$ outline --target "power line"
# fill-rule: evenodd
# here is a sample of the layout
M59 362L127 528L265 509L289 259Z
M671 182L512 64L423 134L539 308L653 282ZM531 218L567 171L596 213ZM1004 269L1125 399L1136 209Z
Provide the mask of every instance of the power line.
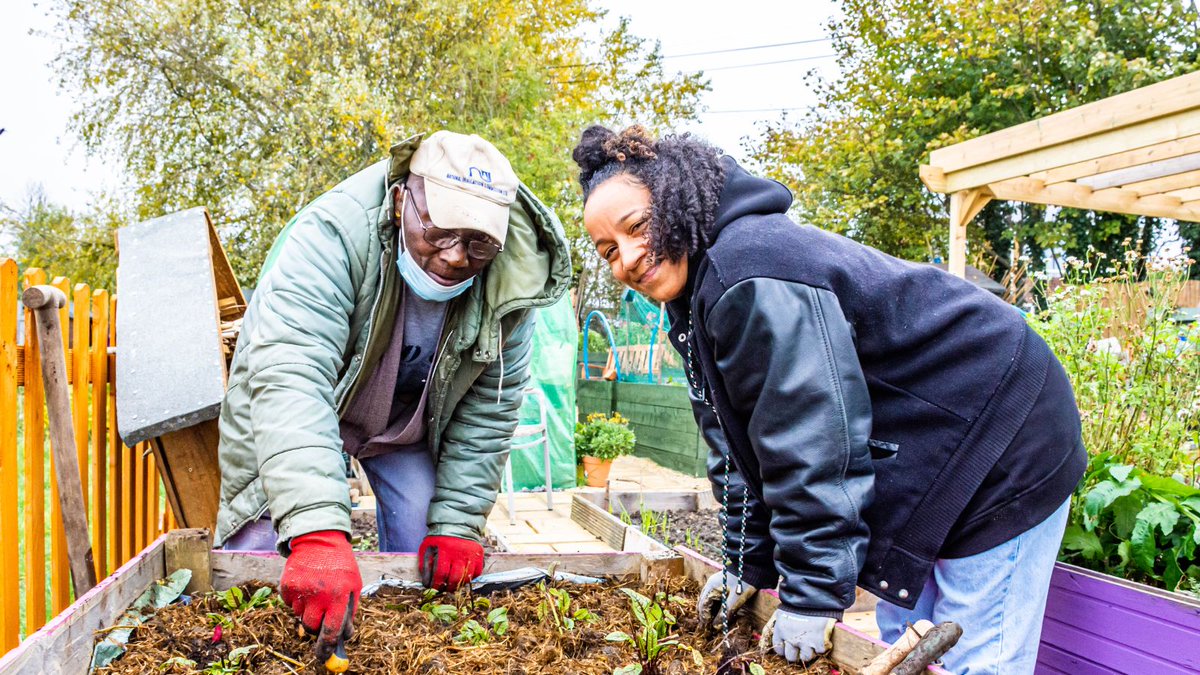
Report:
M789 42L747 46L732 48L661 56L660 59L673 59L707 55L729 53L763 49L806 44L811 44L831 41L831 37L809 39ZM557 69L587 67L601 65L600 61L581 63L562 64L547 66L548 69Z
M838 55L834 54L826 54L813 56L773 61L716 67L714 68L699 68L695 70L706 73L727 70L747 68L814 60L834 58Z
M701 111L697 113L702 115L707 114L728 114L751 113L774 112L781 112L799 110L810 110L813 106L801 106L797 107L766 108L748 109L740 109L718 110Z
M830 41L832 38L825 37L780 43L749 46L725 49L661 56L662 59L684 58L689 57L706 55L728 53L763 49L806 44L810 44Z

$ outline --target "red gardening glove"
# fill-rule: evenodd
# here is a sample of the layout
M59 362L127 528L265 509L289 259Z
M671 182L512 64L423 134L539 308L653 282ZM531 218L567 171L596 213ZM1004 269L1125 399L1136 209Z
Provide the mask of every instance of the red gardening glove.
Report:
M352 633L352 621L362 586L361 576L346 533L335 530L324 530L297 536L290 541L291 554L287 559L280 581L280 595L309 631L318 633L316 652L319 661L323 663L335 649L339 638L348 639Z
M445 591L454 591L462 585L468 583L483 573L484 552L481 544L475 541L452 536L426 536L419 548L418 557L423 584L427 587Z

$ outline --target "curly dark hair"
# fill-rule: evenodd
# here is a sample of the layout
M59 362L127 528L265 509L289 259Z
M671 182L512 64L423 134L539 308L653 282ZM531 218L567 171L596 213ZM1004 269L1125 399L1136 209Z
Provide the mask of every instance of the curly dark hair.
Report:
M713 223L724 181L724 169L719 160L722 152L707 142L690 134L666 135L656 141L643 126L633 125L618 133L597 124L585 129L571 156L580 168L579 178L585 202L597 186L615 176L624 175L650 190L652 206L648 234L651 255L656 259L678 260L708 247L708 230Z

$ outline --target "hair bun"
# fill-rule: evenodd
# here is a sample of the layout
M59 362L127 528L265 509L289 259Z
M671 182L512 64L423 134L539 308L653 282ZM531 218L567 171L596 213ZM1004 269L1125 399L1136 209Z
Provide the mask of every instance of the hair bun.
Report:
M579 142L572 152L572 157L580 169L580 181L586 184L593 174L613 159L608 153L606 148L610 140L616 138L616 134L612 130L600 125L592 125L584 130Z

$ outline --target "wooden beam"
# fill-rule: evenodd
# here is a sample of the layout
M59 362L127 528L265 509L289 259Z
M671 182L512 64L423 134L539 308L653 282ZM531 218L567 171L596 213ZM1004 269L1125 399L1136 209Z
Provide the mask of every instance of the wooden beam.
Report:
M168 432L150 441L158 469L163 480L171 508L182 527L215 529L220 495L220 468L218 458L219 429L217 420L213 419L180 430Z
M1029 177L1051 184L1067 181L1072 181L1082 177L1126 168L1181 156L1193 153L1200 152L1200 134L1186 137L1088 160L1053 169L1031 173Z
M931 191L941 193L947 192L946 185L946 177L944 171L940 168L928 165L921 165L919 168L919 174L922 181Z
M1140 196L1156 194L1189 188L1200 185L1200 169L1175 174L1123 185L1122 188L1136 193ZM1086 184L1081 179L1080 184Z
M931 153L930 163L949 173L1003 159L1017 156L1040 149L1110 132L1167 116L1200 108L1200 71L1171 79L1071 109L950 146Z
M952 193L950 207L950 245L948 266L951 273L960 278L965 278L966 255L967 225L991 199L991 195L985 190L975 189Z
M1088 193L1086 187L1070 183L1062 183L1048 186L1037 180L1021 178L994 183L988 186L995 199L1019 201L1084 209L1193 221L1200 220L1200 208L1165 202L1157 195L1138 198L1136 193L1116 189Z
M190 594L212 591L211 534L209 529L175 529L165 535L165 572L168 576L179 569L188 569L192 571L192 576L184 592Z
M1164 143L1186 137L1200 134L1200 112L1193 111L1152 120L1107 133L1097 134L1069 142L1038 148L1025 153L952 172L931 159L930 165L942 169L945 174L945 193L984 186L996 182L1021 177L1127 151L1132 149Z
M1169 192L1166 196L1174 197L1180 200L1185 205L1189 202L1200 200L1200 186Z
M1117 186L1132 187L1133 185L1188 173L1200 169L1200 152L1187 155L1137 165L1113 171L1105 172L1079 178L1076 182L1098 190Z

